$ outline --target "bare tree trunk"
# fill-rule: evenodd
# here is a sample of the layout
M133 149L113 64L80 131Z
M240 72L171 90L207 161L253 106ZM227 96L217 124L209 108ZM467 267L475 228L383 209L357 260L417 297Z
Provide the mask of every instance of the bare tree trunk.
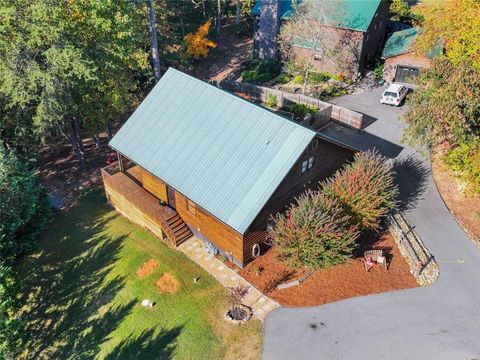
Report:
M216 23L216 27L217 35L219 35L221 31L222 24L221 23L221 0L217 0L217 10Z
M95 137L95 145L96 151L99 151L100 149L100 139L98 135L99 134L95 134L94 139Z
M236 13L235 24L238 26L240 23L240 14L241 4L240 0L236 0Z
M108 141L109 141L113 138L112 129L110 124L106 119L105 124L105 129L107 133L107 137Z
M147 10L149 21L149 28L151 39L151 52L153 63L155 81L158 82L161 76L160 60L159 55L157 34L156 30L155 17L153 5L153 0L147 0Z
M85 154L85 150L84 149L82 135L81 137L80 124L78 118L74 116L73 119L74 126L75 132L75 138L78 144L80 150L83 156Z
M69 139L71 143L73 150L78 162L81 169L84 169L85 167L84 159L81 151L79 145L78 140L76 136L75 123L74 117L70 117L68 121L68 127L70 135L69 134Z
M202 10L203 18L205 19L207 18L206 13L206 8L205 4L206 0L203 0L202 3Z
M304 76L304 80L302 92L302 95L305 95L306 88L308 84L309 69L307 68L305 71Z
M180 15L180 24L182 35L182 39L185 38L185 33L184 20L183 9Z

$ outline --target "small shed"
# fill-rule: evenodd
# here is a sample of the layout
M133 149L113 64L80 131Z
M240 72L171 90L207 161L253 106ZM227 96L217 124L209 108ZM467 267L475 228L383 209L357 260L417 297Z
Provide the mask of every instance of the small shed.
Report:
M385 45L381 58L385 60L383 74L383 79L388 82L410 83L414 83L416 78L420 73L421 69L429 67L433 58L441 54L443 50L443 46L439 44L426 54L424 55L416 53L413 47L416 40L422 30L419 28L408 28L408 29L397 31L390 36Z

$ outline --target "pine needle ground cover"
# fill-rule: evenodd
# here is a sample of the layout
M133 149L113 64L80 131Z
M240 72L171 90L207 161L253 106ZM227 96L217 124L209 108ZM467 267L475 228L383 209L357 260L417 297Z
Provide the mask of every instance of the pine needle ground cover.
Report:
M170 248L148 232L134 225L107 206L102 190L93 190L82 196L77 205L67 212L59 213L40 241L39 252L23 261L18 271L25 282L21 300L26 305L22 313L25 324L25 333L28 338L20 358L29 359L172 359L204 359L207 353L209 359L256 359L260 357L262 325L256 320L251 320L244 326L234 326L224 320L223 315L228 306L228 292L202 269L181 253ZM178 290L174 293L160 293L154 283L165 273L171 274L178 282ZM149 259L156 259L159 264L152 273L141 278L136 275L137 270ZM152 308L140 306L144 298L156 303ZM193 277L199 277L201 281L194 283Z

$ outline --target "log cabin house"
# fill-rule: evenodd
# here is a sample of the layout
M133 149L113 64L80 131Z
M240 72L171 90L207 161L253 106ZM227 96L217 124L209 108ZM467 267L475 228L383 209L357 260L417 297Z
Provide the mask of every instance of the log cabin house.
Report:
M260 247L266 240L268 223L271 215L284 210L300 194L307 188L315 186L353 158L355 150L264 108L174 69L170 68L111 141L109 145L118 153L119 161L101 170L107 199L123 215L177 246L193 235L205 242L205 249L214 253L220 252L241 268L259 253Z

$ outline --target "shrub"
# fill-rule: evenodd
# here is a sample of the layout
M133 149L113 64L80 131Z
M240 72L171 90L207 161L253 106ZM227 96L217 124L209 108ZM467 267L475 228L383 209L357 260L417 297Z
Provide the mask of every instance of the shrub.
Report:
M254 77L255 79L256 74L255 70L245 70L241 72L241 76L244 82L254 82Z
M273 60L262 60L257 66L255 70L260 74L265 73L271 74L277 76L280 72L280 66L278 62Z
M29 251L34 247L36 238L48 221L50 214L50 208L44 192L40 186L33 170L17 158L14 152L7 150L0 145L0 358L13 358L12 354L19 349L21 343L20 332L20 320L14 315L18 307L18 301L16 297L17 289L17 280L12 268L17 257Z
M293 77L293 83L298 85L302 85L304 82L304 77L301 75L297 75Z
M309 82L312 84L319 84L324 82L330 79L332 77L328 74L323 72L310 72L309 77Z
M375 151L369 151L356 154L353 162L347 165L336 173L333 177L321 184L322 191L329 196L335 197L343 207L344 211L352 219L352 224L356 224L361 231L366 230L377 230L380 226L380 219L385 216L397 205L395 200L398 190L394 182L394 173L391 164L388 163L386 158Z
M480 146L473 141L472 142L462 143L445 154L443 160L446 166L450 169L456 172L458 177L462 180L466 182L472 192L476 193L480 193Z
M50 207L44 191L39 184L33 170L27 165L19 160L13 152L7 150L0 146L0 256L0 262L6 263L11 262L18 256L30 251L34 245L37 236L44 227L49 219L50 215Z
M342 263L352 256L358 234L356 227L350 225L352 222L349 216L344 214L341 204L334 198L317 191L307 191L297 199L296 204L290 206L285 214L278 214L275 219L275 227L271 229L269 235L284 261L291 267L305 267L313 269L318 269Z
M384 62L377 62L373 71L374 78L377 80L382 80L383 78L383 76Z
M242 299L247 295L249 288L248 286L242 284L238 284L229 288L230 292L230 297L232 305L239 305L242 303Z
M317 109L316 107L298 103L295 103L289 107L289 111L293 113L296 117L301 118L303 119L306 114L308 113L312 113L312 114L318 111L318 107Z
M277 75L276 81L281 84L285 84L289 82L291 79L291 77L287 74L283 73L278 76Z
M273 79L278 75L280 71L280 67L276 61L270 60L266 60L258 62L251 62L250 66L255 66L255 69L245 70L241 73L242 79L246 82L265 82L269 81Z
M265 105L270 108L278 107L277 106L277 97L274 95L270 94L269 96L268 94L266 101L265 100Z

